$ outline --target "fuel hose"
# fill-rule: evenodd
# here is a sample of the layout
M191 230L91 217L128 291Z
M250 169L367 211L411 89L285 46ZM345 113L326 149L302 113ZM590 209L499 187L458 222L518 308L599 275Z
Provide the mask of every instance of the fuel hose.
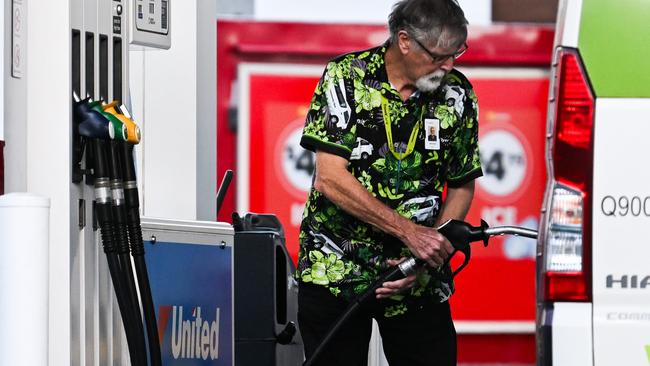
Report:
M115 292L119 310L122 315L122 320L127 340L127 345L129 349L129 354L132 365L146 365L143 361L140 343L137 338L137 328L129 310L128 294L126 285L121 271L116 242L116 231L113 222L110 183L110 179L106 170L107 165L105 147L105 142L97 139L92 139L87 147L92 148L95 159L94 169L95 171L95 192L96 214L101 234L102 242Z
M136 344L146 366L146 348L144 331L142 318L133 270L131 263L129 240L127 228L127 210L125 204L125 200L122 176L122 170L123 162L120 155L121 150L120 146L126 143L123 141L116 140L108 142L110 174L110 182L112 197L112 208L114 223L116 247L127 295L129 306L127 310L131 313L136 334Z
M122 144L122 153L124 157L124 190L127 213L127 224L132 257L133 256L140 292L144 316L146 325L151 365L158 366L162 365L159 335L158 331L154 305L149 280L147 267L145 259L145 255L139 211L139 199L133 154L133 145L129 144Z
M162 363L159 337L155 312L155 308L151 291L145 258L145 254L140 221L139 200L134 155L134 146L140 142L141 133L139 128L124 105L119 105L118 100L103 106L103 110L111 114L121 121L124 127L126 142L117 141L117 151L121 164L125 205L126 209L126 222L131 254L135 268L143 314L145 320L149 359L152 366L160 366Z

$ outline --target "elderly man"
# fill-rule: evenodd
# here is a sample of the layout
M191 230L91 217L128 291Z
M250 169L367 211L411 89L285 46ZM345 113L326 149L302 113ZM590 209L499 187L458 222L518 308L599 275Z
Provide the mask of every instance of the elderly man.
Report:
M302 221L297 275L299 282L299 324L308 358L350 301L365 291L386 268L413 254L429 264L416 275L385 284L375 292L377 301L352 318L337 335L319 361L318 365L366 365L372 317L378 322L387 359L391 365L456 365L456 335L447 301L454 290L446 260L454 248L435 228L448 219L463 219L472 203L475 179L482 175L478 150L477 99L468 80L454 68L454 61L467 50L467 21L462 10L454 0L402 0L395 5L389 17L390 40L378 47L341 56L329 63L315 90L305 124L301 146L316 152L316 172ZM372 144L371 154L365 159L350 159L358 138ZM462 90L454 104L447 103L451 87ZM426 137L434 128L438 143L431 144ZM446 198L442 202L442 192L446 184Z

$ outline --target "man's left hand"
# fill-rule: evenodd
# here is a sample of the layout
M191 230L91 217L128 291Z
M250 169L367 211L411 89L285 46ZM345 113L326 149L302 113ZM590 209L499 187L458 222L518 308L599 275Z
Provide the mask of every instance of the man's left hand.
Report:
M415 285L416 279L416 274L412 274L404 278L394 281L384 282L380 288L376 289L375 293L377 299L389 298L390 297L402 293L407 290L411 288ZM397 265L407 259L404 257L399 259L391 259L387 260L387 264L391 267Z

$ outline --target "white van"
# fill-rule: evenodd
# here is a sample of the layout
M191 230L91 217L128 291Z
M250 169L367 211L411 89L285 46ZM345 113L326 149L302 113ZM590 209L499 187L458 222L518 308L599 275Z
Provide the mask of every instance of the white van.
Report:
M366 159L372 154L373 150L373 145L366 140L358 136L356 143L351 153L350 160Z
M543 206L537 253L537 364L545 366L650 366L650 211L650 0L568 0L560 2L559 7L548 114L547 147L548 182Z
M347 127L351 113L351 109L346 99L346 94L343 80L341 77L336 84L336 82L331 82L326 92L326 99L327 99L330 117L330 122L340 128L344 129Z
M433 224L433 220L437 215L440 209L440 198L437 196L426 196L422 197L414 197L402 203L396 210L405 217L415 222Z

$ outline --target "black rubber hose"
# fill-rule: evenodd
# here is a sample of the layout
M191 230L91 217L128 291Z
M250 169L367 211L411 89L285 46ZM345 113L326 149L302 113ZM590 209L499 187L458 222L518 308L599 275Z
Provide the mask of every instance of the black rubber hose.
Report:
M109 141L109 147L110 159L109 159L111 186L113 201L112 209L114 222L116 247L121 266L121 273L123 277L125 288L125 292L128 297L129 308L127 310L131 312L132 325L135 330L138 353L141 361L145 365L147 364L145 336L139 301L129 253L129 243L126 219L126 210L122 178L122 159L120 157L120 149L119 145L125 142Z
M110 189L110 181L108 177L107 160L105 142L97 139L92 139L88 145L94 157L96 214L101 233L103 249L106 255L108 265L119 309L122 316L122 321L125 331L131 364L135 366L142 365L142 357L137 344L137 334L135 330L129 309L128 299L117 253L117 249L115 235L115 230L113 224L113 216Z
M376 280L370 288L350 303L350 304L333 325L309 359L308 358L302 366L310 366L315 363L332 339L338 332L343 325L362 307L371 301L375 299L375 290L381 287L384 282L397 280L406 277L410 273L401 266L398 265L392 268ZM417 259L413 263L418 266L425 262ZM414 268L409 269L414 271Z
M148 341L150 358L152 366L158 366L162 365L160 343L153 301L151 294L151 290L147 274L147 268L144 256L134 256L135 267L138 277L139 287L141 292L142 304L147 330L147 337ZM147 293L150 295L143 295Z
M152 366L162 366L160 343L154 304L149 281L148 272L145 259L145 253L141 229L139 210L139 200L133 154L133 145L123 144L121 149L123 161L125 189L124 190L127 213L127 223L131 253L133 257L136 271L146 326L149 349L150 360Z
M225 195L228 189L232 179L233 175L233 171L229 169L225 172L225 174L217 192L216 205L216 214L218 214L225 198Z

